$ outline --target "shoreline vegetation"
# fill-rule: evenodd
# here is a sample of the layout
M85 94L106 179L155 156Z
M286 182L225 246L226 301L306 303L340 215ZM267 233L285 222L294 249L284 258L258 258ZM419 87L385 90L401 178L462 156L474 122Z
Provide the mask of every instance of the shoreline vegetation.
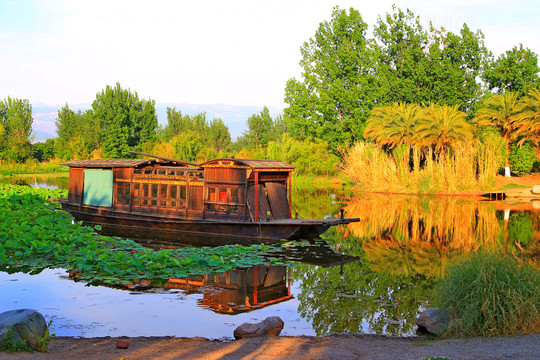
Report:
M431 163L427 167L431 171L412 171L408 173L396 165L392 157L379 150L372 144L357 144L344 160L343 170L334 175L326 175L294 174L293 181L295 189L317 188L339 188L351 190L355 193L391 194L402 195L476 197L490 191L501 191L516 188L531 188L535 185L540 185L540 174L536 173L520 176L505 177L499 174L484 178L484 184L488 180L486 186L479 186L480 182L470 177L467 182L477 185L468 188L463 186L463 182L460 177L468 171L460 170L437 180L433 173L444 173ZM44 181L48 178L65 177L69 176L69 167L60 165L61 159L52 159L45 162L40 162L33 160L18 164L14 163L0 162L0 179L21 178L30 178L35 177ZM447 188L456 190L451 192L439 188L421 187L427 184L442 184L450 179L461 179L455 184ZM455 164L466 163L467 159L450 160L447 169L459 169ZM384 171L389 171L391 175L381 182L377 176L384 175ZM388 179L395 180L394 184L390 183ZM359 152L361 156L354 156Z

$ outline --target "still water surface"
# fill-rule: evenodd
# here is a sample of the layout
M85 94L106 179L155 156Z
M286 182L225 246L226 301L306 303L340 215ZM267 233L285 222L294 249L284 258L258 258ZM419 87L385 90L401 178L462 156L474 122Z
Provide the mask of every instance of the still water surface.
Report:
M352 194L339 188L296 190L293 195L294 205L301 217L312 218L338 216L340 207L345 207L347 217L359 217L362 221L333 229L322 235L326 240L311 246L299 244L289 254L300 263L289 269L283 267L246 269L190 280L188 284L176 281L161 289L151 288L117 289L106 287L86 287L84 283L74 282L62 269L46 270L37 275L0 273L0 311L18 308L32 308L42 312L47 319L53 319L54 331L58 336L200 336L211 338L230 339L235 327L245 322L261 321L269 316L280 316L285 322L284 335L323 335L331 333L372 333L390 335L414 335L418 310L429 305L433 285L448 263L480 249L487 249L537 263L540 249L540 220L536 204L528 200L509 202L490 202L448 197L443 198Z

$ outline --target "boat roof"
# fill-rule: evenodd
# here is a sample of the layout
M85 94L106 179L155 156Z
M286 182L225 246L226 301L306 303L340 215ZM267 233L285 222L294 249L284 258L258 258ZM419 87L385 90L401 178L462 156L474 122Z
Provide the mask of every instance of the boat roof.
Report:
M159 163L163 165L180 166L198 166L192 163L177 160L167 159L168 160L162 159L88 159L86 160L74 160L61 163L63 165L71 167L92 168L121 168L138 167L142 165L146 165L150 164Z
M291 171L295 169L295 167L289 164L279 160L267 159L239 159L224 158L220 159L216 159L205 162L198 165L203 168L208 167L245 167L250 168L254 170L274 170Z
M246 168L258 171L263 170L293 171L295 167L282 161L270 159L241 159L223 158L211 160L204 162L199 165L195 163L161 157L137 152L132 152L143 156L152 157L152 159L97 159L75 160L60 163L63 165L71 167L92 168L120 168L137 167L157 163L164 166L199 167L203 168L220 167L218 168L229 167L235 167Z

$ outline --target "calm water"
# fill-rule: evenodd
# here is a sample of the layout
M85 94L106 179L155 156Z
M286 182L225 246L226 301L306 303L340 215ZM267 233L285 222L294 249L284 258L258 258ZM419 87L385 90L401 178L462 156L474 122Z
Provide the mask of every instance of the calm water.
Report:
M0 273L0 311L17 308L35 308L48 319L53 319L54 331L58 336L201 336L211 338L230 339L235 327L245 322L260 321L269 316L278 315L285 321L284 335L322 335L332 333L373 333L391 335L414 335L415 319L420 308L428 306L434 281L443 274L446 264L479 249L486 248L505 254L538 261L540 250L540 219L533 203L527 200L511 203L479 201L451 198L369 195L354 195L339 188L296 190L293 197L301 218L336 216L343 206L348 217L360 217L360 222L332 229L323 235L326 240L313 246L296 245L286 254L299 261L299 265L288 269L283 267L246 269L189 281L172 282L165 288L116 289L107 287L87 287L82 283L72 281L62 269L46 270L37 275Z

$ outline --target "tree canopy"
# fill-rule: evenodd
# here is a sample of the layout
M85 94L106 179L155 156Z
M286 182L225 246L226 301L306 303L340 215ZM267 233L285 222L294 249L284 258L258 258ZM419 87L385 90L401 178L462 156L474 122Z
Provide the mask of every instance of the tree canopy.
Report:
M539 85L539 76L540 68L538 65L538 55L533 52L529 49L520 44L519 48L516 46L499 56L496 60L492 60L483 75L483 79L487 83L487 87L491 90L501 94L505 92L516 92L520 96L524 96L535 86Z
M478 79L490 54L483 44L483 35L480 31L472 32L465 23L458 35L432 26L427 31L421 26L420 19L409 10L405 12L395 7L392 12L379 19L374 29L374 38L368 38L367 28L358 11L352 9L348 12L335 7L330 22L322 22L313 37L301 47L302 59L300 63L303 69L302 80L291 79L286 83L285 100L288 106L284 111L288 119L291 134L300 139L312 136L327 140L334 151L362 138L363 131L372 109L377 106L398 102L423 104L434 103L459 106L463 112L469 109L482 97L482 86Z
M31 156L32 152L31 146L32 134L32 125L33 121L32 114L32 108L28 100L24 99L15 99L8 97L0 102L0 159L17 162L22 162Z
M105 157L122 158L130 158L134 156L130 151L142 151L142 145L146 142L154 142L157 138L156 132L157 126L157 118L155 112L155 100L140 100L136 92L132 92L128 89L122 89L118 82L114 88L107 85L106 88L96 95L96 98L92 104L92 108L95 118L98 119L103 154Z
M302 80L292 79L288 80L285 90L285 102L290 105L283 111L289 120L289 129L293 136L302 139L312 136L327 141L336 153L341 147L362 138L362 133L369 109L374 106L377 94L372 56L369 41L366 37L367 25L357 10L351 8L348 12L336 7L333 12L331 22L323 21L313 37L301 47L302 59L300 63L303 69Z

